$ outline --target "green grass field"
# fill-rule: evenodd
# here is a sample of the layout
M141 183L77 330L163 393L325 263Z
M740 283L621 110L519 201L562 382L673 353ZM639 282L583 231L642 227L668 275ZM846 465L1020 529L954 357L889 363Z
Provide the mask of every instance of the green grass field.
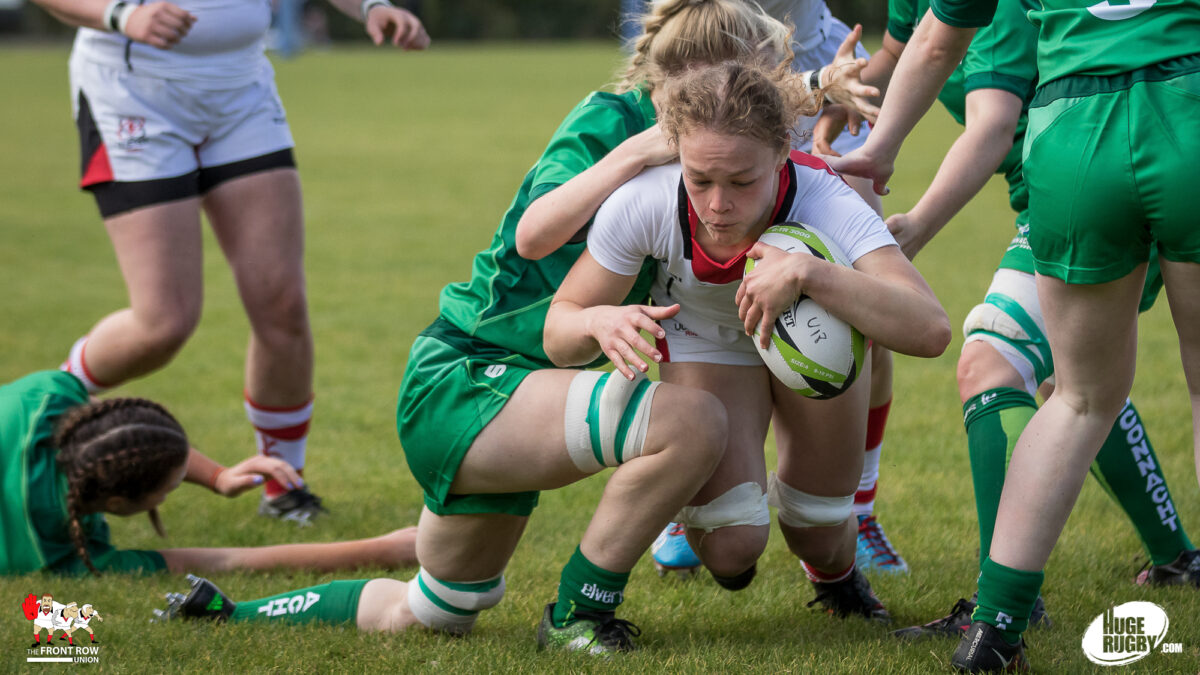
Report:
M297 144L307 211L309 293L317 346L317 403L306 474L333 514L305 531L255 516L255 496L226 501L192 485L180 488L161 511L171 540L157 540L145 518L113 519L114 540L123 548L260 544L367 537L416 522L421 493L408 472L394 428L394 404L410 343L435 315L439 287L469 274L471 255L484 247L520 181L567 110L588 91L612 80L618 57L614 46L552 45L438 45L427 54L405 55L362 49L312 52L276 68ZM535 652L534 627L604 485L597 478L545 495L509 568L506 601L480 618L474 636L460 640L422 634L368 635L346 628L145 623L164 592L184 589L181 577L68 579L37 575L0 580L0 672L24 670L30 628L17 607L25 594L46 592L95 605L107 619L96 631L103 644L99 669L135 672L510 672L514 671L916 673L946 670L953 642L898 643L866 622L833 620L804 606L814 593L776 531L751 588L733 595L705 576L689 583L657 578L647 558L634 571L622 615L644 628L643 651L606 662ZM0 280L0 382L59 364L71 343L105 313L125 305L124 288L92 199L77 191L78 147L69 108L64 46L0 47ZM954 378L960 335L937 360L897 359L894 407L886 437L877 513L914 570L910 576L872 581L900 626L932 620L974 590L977 538L966 447ZM1140 589L1130 582L1146 556L1121 513L1090 480L1048 566L1045 595L1055 626L1029 634L1031 660L1041 673L1103 672L1086 660L1079 644L1086 626L1109 606L1139 599L1159 603L1172 619L1167 641L1183 643L1183 654L1153 654L1125 672L1196 672L1200 663L1200 592L1181 589ZM206 302L203 320L190 344L167 369L119 390L163 401L180 417L198 448L229 464L254 451L240 401L247 327L229 273L211 236L206 236ZM1190 410L1166 302L1143 317L1135 400L1148 424L1184 523L1200 533L1200 503L1190 450ZM1004 186L998 179L916 261L957 325L982 296L1012 228ZM940 109L926 119L906 146L886 209L891 213L911 206L959 129ZM235 598L252 598L328 581L327 574L221 574L213 578ZM343 574L411 578L413 569Z

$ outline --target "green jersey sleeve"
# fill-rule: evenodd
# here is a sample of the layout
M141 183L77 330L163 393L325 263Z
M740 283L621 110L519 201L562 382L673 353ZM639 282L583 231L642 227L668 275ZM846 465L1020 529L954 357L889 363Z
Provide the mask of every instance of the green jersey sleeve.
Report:
M647 94L638 91L638 107L632 107L619 96L605 92L594 92L572 110L557 129L535 169L529 194L531 202L592 166L622 142L648 128L647 120L654 120L653 109Z
M888 13L887 30L888 34L899 42L906 43L910 40L918 20L918 2L914 0L889 0L888 7Z
M1022 3L1010 0L999 4L992 22L978 31L962 64L965 92L981 89L1000 89L1013 94L1027 103L1037 82L1037 30L1026 18Z
M960 28L977 28L989 24L997 8L997 0L931 0L930 7L936 17L947 25Z

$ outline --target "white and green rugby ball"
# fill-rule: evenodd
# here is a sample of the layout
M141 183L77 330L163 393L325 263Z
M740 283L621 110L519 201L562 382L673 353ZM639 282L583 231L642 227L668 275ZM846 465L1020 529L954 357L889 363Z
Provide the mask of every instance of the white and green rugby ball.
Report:
M824 399L836 396L849 388L862 368L865 349L865 338L856 328L831 314L806 295L801 295L775 322L769 348L763 349L759 344L757 330L754 343L767 367L782 383L806 397ZM806 254L849 267L848 258L834 242L808 226L795 222L771 226L758 240L792 254ZM755 261L748 258L745 267L746 274L754 268Z

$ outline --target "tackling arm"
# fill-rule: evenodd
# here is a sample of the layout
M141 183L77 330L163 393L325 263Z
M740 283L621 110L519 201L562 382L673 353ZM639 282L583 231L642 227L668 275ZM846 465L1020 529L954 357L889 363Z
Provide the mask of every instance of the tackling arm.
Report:
M966 94L966 129L950 148L930 186L914 207L906 214L899 214L888 219L889 226L905 254L911 259L977 194L1000 165L1011 149L1023 102L1014 94L1000 89L979 89Z

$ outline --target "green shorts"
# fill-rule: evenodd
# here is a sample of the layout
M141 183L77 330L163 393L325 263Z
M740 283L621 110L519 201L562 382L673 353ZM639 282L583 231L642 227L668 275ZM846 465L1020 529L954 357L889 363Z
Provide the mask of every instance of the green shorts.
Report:
M468 336L452 324L440 318L418 336L413 345L399 393L397 428L410 470L425 492L425 506L438 515L493 513L528 516L538 503L538 492L460 495L448 492L464 457L477 435L500 411L527 375L543 367L522 356Z
M1024 154L1024 176L1029 187L1030 243L1038 272L1077 284L1103 283L1121 278L1149 259L1152 246L1171 261L1200 262L1200 216L1190 198L1195 161L1200 151L1200 54L1109 77L1067 77L1052 81L1040 88L1031 105Z

